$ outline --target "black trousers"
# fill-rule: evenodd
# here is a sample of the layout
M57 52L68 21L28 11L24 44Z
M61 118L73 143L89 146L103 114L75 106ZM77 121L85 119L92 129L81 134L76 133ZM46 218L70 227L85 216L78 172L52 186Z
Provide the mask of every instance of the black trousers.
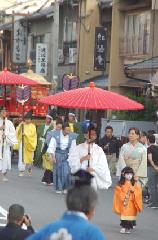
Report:
M127 229L133 229L133 226L136 226L136 221L134 220L129 221L131 220L121 220L120 226Z
M50 170L45 170L44 175L42 179L42 182L46 182L48 184L53 183L53 172Z

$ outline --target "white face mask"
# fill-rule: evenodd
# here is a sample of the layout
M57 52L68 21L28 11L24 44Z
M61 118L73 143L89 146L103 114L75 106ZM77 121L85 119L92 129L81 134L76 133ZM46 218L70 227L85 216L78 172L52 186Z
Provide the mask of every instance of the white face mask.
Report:
M125 173L125 179L129 181L132 179L133 175L132 173Z

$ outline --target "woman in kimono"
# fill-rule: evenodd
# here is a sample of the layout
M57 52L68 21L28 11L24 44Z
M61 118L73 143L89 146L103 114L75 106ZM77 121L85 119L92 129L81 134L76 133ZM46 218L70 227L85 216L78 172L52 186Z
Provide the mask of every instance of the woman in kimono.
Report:
M120 153L117 167L117 171L116 175L120 177L122 169L127 166L132 168L134 172L135 176L135 180L139 180L141 184L145 184L145 183L147 176L147 150L139 141L140 133L138 129L136 128L130 128L128 134L129 142L125 144L121 147L121 149Z
M19 142L19 161L18 165L19 171L19 176L23 176L25 170L25 166L27 166L28 174L30 177L32 174L32 167L34 155L34 152L36 148L37 143L37 139L36 126L31 122L32 116L32 111L29 111L25 116L25 122L20 124L17 128L16 130L18 142ZM22 145L22 124L24 124L24 145L23 147ZM23 152L22 150L22 146L23 148Z
M134 179L134 173L133 169L129 167L125 167L122 171L121 173L121 177L119 181L117 186L115 187L113 203L113 211L120 216L121 223L120 224L121 228L120 233L124 234L125 233L130 233L132 229L136 226L136 217L138 213L142 211L142 193L141 189L139 185Z

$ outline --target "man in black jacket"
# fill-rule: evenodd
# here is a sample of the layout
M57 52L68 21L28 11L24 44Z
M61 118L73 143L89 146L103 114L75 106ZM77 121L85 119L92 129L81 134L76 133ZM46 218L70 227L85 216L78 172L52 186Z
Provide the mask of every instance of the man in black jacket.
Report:
M8 222L6 226L0 229L0 240L23 240L27 238L30 235L34 233L34 231L31 225L31 222L28 216L26 215L24 215L24 209L21 205L15 204L10 206L7 220ZM27 230L22 229L21 227L24 223L27 227Z
M111 126L107 126L105 129L105 133L104 137L100 140L100 144L99 144L102 148L104 152L106 155L109 167L111 174L115 174L116 170L116 163L119 156L119 142L117 138L113 136L113 128Z

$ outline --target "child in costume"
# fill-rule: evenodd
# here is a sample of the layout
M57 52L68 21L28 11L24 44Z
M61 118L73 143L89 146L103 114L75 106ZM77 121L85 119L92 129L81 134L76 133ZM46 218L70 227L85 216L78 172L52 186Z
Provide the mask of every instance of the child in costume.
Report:
M126 167L122 170L120 179L117 186L115 187L113 203L113 211L120 216L121 223L120 224L121 228L120 233L131 233L131 229L135 228L136 222L136 217L138 213L142 211L142 192L141 188L138 183L134 180L134 173L133 169L129 167Z

